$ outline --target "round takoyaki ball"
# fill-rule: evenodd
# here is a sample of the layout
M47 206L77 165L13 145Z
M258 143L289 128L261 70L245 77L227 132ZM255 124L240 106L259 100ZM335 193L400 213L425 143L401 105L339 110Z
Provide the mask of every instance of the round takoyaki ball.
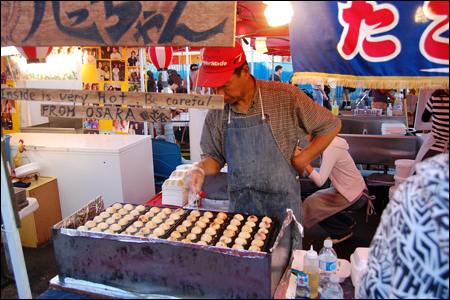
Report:
M140 215L140 211L139 211L135 209L131 211L130 212L131 215L135 216L135 217Z
M181 238L181 236L182 236L180 232L176 231L174 231L171 233L171 237L178 238L176 239Z
M151 233L148 237L152 238L156 238L157 240L159 237L157 235L152 233L152 235Z
M202 232L202 228L196 226L192 228L191 232L195 234L200 234Z
M247 221L256 222L258 221L258 217L254 216L256 215L252 215L248 217L247 220Z
M125 230L128 232L133 233L137 232L138 229L134 226L132 225L130 226Z
M171 219L176 220L180 219L180 215L175 213L172 213L170 216Z
M262 240L258 239L254 239L251 243L252 246L262 247L264 244L264 242Z
M157 224L155 222L151 221L150 221L146 223L145 226L146 227L150 229L153 229L157 227Z
M227 219L227 214L223 212L219 212L217 216L217 218L223 219L223 220Z
M243 246L238 244L234 244L232 247L232 249L240 250L244 250L244 247Z
M203 216L199 218L199 220L204 222L205 223L209 223L210 221L210 219L204 216Z
M167 216L168 215L172 214L172 210L169 208L163 208L162 212L163 210L164 214L165 212Z
M170 225L166 223L163 223L158 227L161 228L165 231L169 230L170 229Z
M155 213L151 211L149 211L144 214L144 215L148 217L149 218L153 218L155 215Z
M251 235L250 233L245 231L241 231L238 236L241 238L248 239L252 236Z
M126 204L122 207L129 211L133 210L134 208L134 206L130 204Z
M210 227L206 229L205 233L210 235L213 236L217 234L217 232L214 228Z
M175 220L168 218L170 219L166 219L164 223L170 225L168 226L175 224Z
M137 210L140 212L147 210L146 209L144 205L139 205L134 209Z
M149 221L149 218L148 217L144 215L140 215L138 219L140 221L144 223L145 223Z
M148 227L144 227L140 229L139 232L144 233L142 234L147 235L151 233L151 229L147 228Z
M197 239L197 235L193 233L190 233L185 237L190 240L194 240Z
M206 227L206 223L202 221L197 221L195 224L197 227L204 228Z
M153 234L157 235L158 237L164 235L165 233L165 231L161 228L156 228L153 232Z
M143 237L145 237L143 233L139 232L138 231L135 235L134 233L134 236Z
M194 216L195 217L199 217L201 215L200 211L196 210L192 210L194 211L191 211L190 215Z
M120 219L118 222L119 225L124 226L125 226L129 223L128 220L124 219Z
M102 230L98 227L94 227L90 229L90 231L101 232Z
M118 210L118 212L119 214L124 215L128 214L128 210L124 208L122 208Z
M179 214L181 216L185 214L185 210L181 209L183 208L177 208L179 209L175 210L175 213Z
M257 233L254 238L255 239L263 240L263 242L266 238L266 235L262 233Z
M271 227L271 223L270 223L266 221L262 221L259 225L260 228L269 228Z
M248 226L249 225L244 225L241 230L242 231L251 232L249 233L253 232L253 231L252 227Z
M117 210L113 207L109 207L106 209L106 213L107 212L111 214L116 213Z
M88 227L84 226L80 226L76 229L79 230L83 231L87 231L90 229Z
M194 222L198 219L194 216L192 215L190 215L186 217L186 220L188 220L192 222Z
M184 239L182 240L181 241L181 242L188 243L192 243L192 241L188 239Z
M157 216L156 216L152 218L152 221L157 224L163 223L161 222L163 221L161 217Z
M98 215L105 219L109 218L111 215L111 214L105 211L103 212L102 212Z
M110 227L110 229L114 231L115 232L121 230L122 228L119 224L115 223L114 225L113 223Z
M156 215L158 216L162 219L163 219L167 218L167 214L165 212L161 212Z
M113 213L112 215L112 219L113 218L117 220L122 218L122 215L118 213Z
M238 237L237 239L236 237L235 244L243 245L246 245L247 244L247 240L243 238Z
M149 212L158 213L162 210L158 207L153 207L149 210L151 211Z
M131 221L135 219L135 216L134 216L130 214L125 214L127 215L123 216L123 218L129 221Z
M219 230L221 226L220 224L214 222L210 224L210 227L216 229L214 230Z
M123 207L122 204L118 203L116 203L111 206L117 210L121 209Z
M172 237L168 237L167 240L172 241L178 241L178 239L174 237L170 236Z
M224 229L223 235L230 237L234 237L236 235L235 231L227 229L225 231Z
M266 217L263 217L262 221L265 222L272 223L272 219L270 217L264 216Z
M198 241L197 244L206 245L204 246L208 245L207 242L200 240L202 241Z
M107 233L113 234L116 233L114 231L110 229L107 229L102 232Z
M138 220L139 221L135 221L133 224L135 227L140 228L144 226L144 223L143 222Z
M222 225L224 222L224 220L219 218L216 218L212 221L215 223Z
M240 226L241 224L241 222L240 221L236 219L232 219L230 222L231 225Z
M97 224L97 227L103 230L108 228L109 226L110 225L104 222L100 222L102 223Z
M237 229L239 228L235 225L231 225L231 224L227 226L227 229L235 231L239 230Z
M258 233L261 233L267 235L269 232L270 231L266 228L259 228Z
M104 221L103 217L99 216L95 216L93 219L94 222L99 223L100 223Z
M203 216L209 219L210 219L214 216L213 215L211 212L207 211L208 212L205 212Z
M220 242L220 241L216 243L215 246L218 247L222 247L227 248L228 247L224 242Z
M257 252L261 252L261 248L257 246L250 246L248 250L250 251Z
M251 221L248 221L244 224L247 225L253 228L254 227L256 226L256 223Z
M186 226L182 225L178 225L180 226L177 226L176 231L181 232L179 233L183 233L187 231L187 230Z
M211 242L212 238L212 236L206 233L201 236L201 240L207 242L207 243Z
M87 228L91 228L95 227L97 223L93 221L87 221L85 224L85 225Z
M224 236L226 235L222 236L221 236L219 240L219 241L224 243L227 244L231 243L232 239L228 236Z
M238 219L236 220L243 221L244 219L244 218L241 214L237 214L233 216L233 219Z

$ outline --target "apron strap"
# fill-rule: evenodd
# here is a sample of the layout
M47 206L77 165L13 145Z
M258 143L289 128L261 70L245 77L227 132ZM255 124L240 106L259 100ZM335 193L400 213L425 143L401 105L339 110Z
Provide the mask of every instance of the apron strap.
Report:
M367 224L369 215L375 215L377 214L374 208L372 201L376 199L376 196L374 195L369 195L367 189L364 189L363 194L365 196L368 198L367 204L366 217L366 222Z
M259 97L262 111L262 116L261 120L265 120L266 118L264 113L264 109L261 95L260 88L258 88L259 93ZM229 109L228 124L232 123L231 122L231 106L230 104Z

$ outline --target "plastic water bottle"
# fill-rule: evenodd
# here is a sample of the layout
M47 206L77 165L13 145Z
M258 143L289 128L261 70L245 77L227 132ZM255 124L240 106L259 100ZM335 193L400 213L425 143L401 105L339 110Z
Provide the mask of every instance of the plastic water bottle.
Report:
M305 272L301 272L297 275L297 279L296 281L297 285L295 299L310 299L309 280L308 276Z
M332 113L335 115L339 115L339 106L338 106L336 101L335 101L332 107Z
M309 284L310 294L311 298L316 298L318 295L319 268L319 263L318 256L317 252L313 250L313 246L311 245L310 251L307 251L304 257L303 270L308 276L309 280Z
M402 116L403 114L403 94L400 92L399 91L396 95L396 99L394 103L393 114L393 116Z
M387 109L387 116L392 116L393 114L393 109L391 103L389 103L389 105Z
M330 280L326 285L321 295L321 299L343 299L343 290L339 283L340 277L339 279L339 275L335 274L331 274L330 279Z
M322 294L323 289L328 282L331 274L335 273L337 266L337 255L332 247L333 243L329 238L324 241L324 247L320 250L319 255L319 292Z

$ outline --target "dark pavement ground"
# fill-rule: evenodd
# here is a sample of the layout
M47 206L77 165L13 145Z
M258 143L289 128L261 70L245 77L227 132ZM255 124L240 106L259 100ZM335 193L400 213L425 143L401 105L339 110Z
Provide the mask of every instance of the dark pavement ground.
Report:
M23 247L23 251L27 268L31 291L34 299L43 293L48 289L48 282L57 275L57 271L52 240L51 240L36 248L27 248ZM389 190L385 189L381 198L379 194L378 199L373 202L378 214L369 216L368 224L366 221L366 209L365 207L355 212L346 212L356 220L357 224L353 229L354 236L345 241L334 246L335 251L337 252L338 258L345 259L350 261L350 256L357 247L369 247L371 241L378 225L380 221L382 211L384 208L388 198L384 194ZM318 253L323 246L323 242L328 236L327 232L317 224L309 229L305 228L305 232L303 242L303 249L308 250L311 244ZM14 283L1 290L1 299L18 299L16 287ZM6 264L4 247L2 243L1 248L1 264L7 275L12 276L8 270ZM1 280L3 285L4 279Z

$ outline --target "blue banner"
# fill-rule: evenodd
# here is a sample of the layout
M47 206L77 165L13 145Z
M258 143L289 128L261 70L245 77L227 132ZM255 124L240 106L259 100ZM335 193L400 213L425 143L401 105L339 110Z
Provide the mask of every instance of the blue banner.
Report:
M394 1L390 2L360 1L339 2L335 1L319 1L315 2L291 1L295 13L290 24L290 41L295 83L300 84L318 83L323 79L326 83L331 77L338 86L374 88L419 88L424 85L441 85L447 89L449 84L449 1Z

